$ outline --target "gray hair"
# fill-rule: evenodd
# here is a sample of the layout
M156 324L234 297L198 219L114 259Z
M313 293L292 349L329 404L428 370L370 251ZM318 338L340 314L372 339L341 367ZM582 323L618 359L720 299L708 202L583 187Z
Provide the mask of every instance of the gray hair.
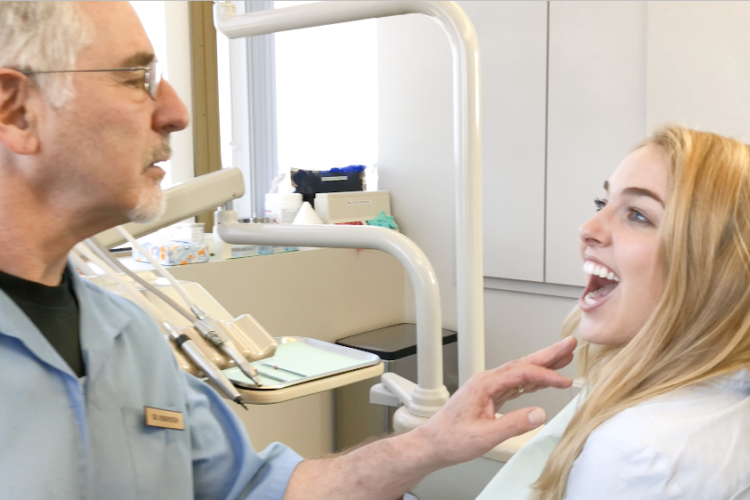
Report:
M0 67L6 67L28 71L53 71L74 69L78 52L90 42L90 31L88 21L78 7L71 2L39 1L0 1ZM74 94L71 73L55 73L34 76L50 104L56 108L62 107Z

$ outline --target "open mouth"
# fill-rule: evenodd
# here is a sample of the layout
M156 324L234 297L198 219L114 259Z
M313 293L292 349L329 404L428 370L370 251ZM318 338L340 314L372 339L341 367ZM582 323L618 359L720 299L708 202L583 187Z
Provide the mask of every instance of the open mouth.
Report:
M606 297L610 295L619 284L619 277L611 270L605 266L596 262L590 261L585 261L583 268L584 272L589 276L588 284L584 292L581 300L588 310L602 303Z

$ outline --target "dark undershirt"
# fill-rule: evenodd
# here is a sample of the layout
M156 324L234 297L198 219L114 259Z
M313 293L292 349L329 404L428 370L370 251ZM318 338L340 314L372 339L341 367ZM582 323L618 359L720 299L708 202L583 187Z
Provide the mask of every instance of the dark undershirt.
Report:
M23 311L32 321L78 377L84 376L85 372L80 343L80 319L78 302L73 289L72 280L66 268L60 286L51 287L16 277L0 271L0 287Z

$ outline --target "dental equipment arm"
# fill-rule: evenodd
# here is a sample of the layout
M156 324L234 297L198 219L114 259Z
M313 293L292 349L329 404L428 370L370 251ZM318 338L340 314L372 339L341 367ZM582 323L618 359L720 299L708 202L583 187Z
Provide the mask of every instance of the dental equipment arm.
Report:
M439 287L433 268L422 250L407 237L389 229L372 226L356 226L269 224L241 224L237 222L236 212L231 211L216 211L215 216L219 237L226 242L235 244L290 245L381 250L391 255L399 261L405 269L412 283L415 295L417 334L417 367L418 371L417 386L409 393L400 390L401 400L411 414L426 418L435 414L448 400L449 394L443 383L442 372L442 328ZM391 373L391 377L403 378Z
M459 381L462 385L474 374L484 370L484 329L482 251L482 198L480 94L480 56L478 39L470 19L456 2L428 1L330 1L238 15L231 1L214 3L214 22L217 30L231 39L367 19L420 13L431 18L443 29L451 47L453 72L453 126L456 190L456 268L458 332L458 361Z
M193 179L177 184L163 191L165 200L167 200L166 209L163 215L150 223L127 223L123 227L136 238L143 237L160 229L182 221L206 211L212 211L228 202L244 195L244 181L241 171L237 168L224 168L218 171L202 175ZM107 248L112 248L127 242L116 228L110 228L96 235L95 239Z
M202 336L223 353L233 360L240 370L258 386L262 385L255 369L239 351L223 330L222 326L214 320L192 301L179 283L154 259L152 255L143 248L127 231L120 227L119 231L127 238L142 255L146 256L157 272L170 281L173 286L183 298L190 309L192 314L182 307L161 291L134 273L117 259L112 259L113 263L125 273L165 302L191 322ZM109 252L93 237L86 242L96 253L105 258L109 258Z
M427 475L439 469L477 458L505 440L532 430L544 422L545 414L541 408L523 408L496 418L495 414L498 407L508 400L520 396L519 387L526 393L548 387L569 388L573 381L553 371L571 363L576 342L572 336L549 347L524 358L476 375L460 388L443 408L427 422L411 431L364 446L348 453L327 459L304 461L295 469L283 500L390 500L401 496Z
M151 316L174 341L185 354L224 394L247 410L242 397L234 386L223 373L194 343L165 317L163 313L134 288L131 284L121 278L115 270L108 265L114 260L111 256L107 255L107 260L102 259L93 251L80 243L76 246L76 250L84 255L91 261L95 263L106 273L115 280L122 289L128 292L135 302Z

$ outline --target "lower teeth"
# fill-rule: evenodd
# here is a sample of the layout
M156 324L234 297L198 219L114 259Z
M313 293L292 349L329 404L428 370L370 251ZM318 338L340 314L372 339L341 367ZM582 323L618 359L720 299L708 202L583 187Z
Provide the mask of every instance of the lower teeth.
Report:
M591 305L597 302L597 299L601 298L609 294L609 292L617 286L617 283L613 283L596 290L588 293L584 298L584 302L588 305Z

